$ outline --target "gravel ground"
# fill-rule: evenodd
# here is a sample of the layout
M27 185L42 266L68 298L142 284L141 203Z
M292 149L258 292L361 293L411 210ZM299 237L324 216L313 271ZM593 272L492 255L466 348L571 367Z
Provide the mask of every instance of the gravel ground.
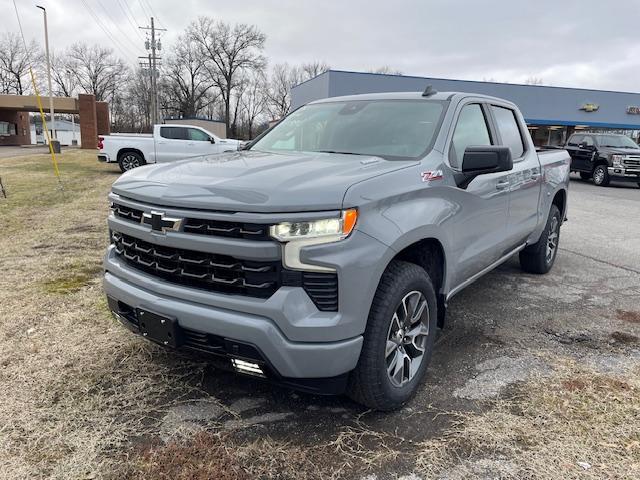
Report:
M0 160L0 173L11 197L0 203L0 381L4 396L0 404L0 478L353 478L357 479L496 478L640 478L640 253L636 246L640 235L640 189L632 187L599 188L579 180L571 181L569 222L562 227L561 248L553 272L542 277L522 273L515 258L461 292L451 303L447 326L440 336L426 382L410 405L392 414L369 412L345 398L310 396L216 370L201 358L167 352L126 332L110 318L101 295L99 266L106 239L106 192L117 174L112 166L97 164L93 155L73 151L61 157L65 192L57 191L46 155Z

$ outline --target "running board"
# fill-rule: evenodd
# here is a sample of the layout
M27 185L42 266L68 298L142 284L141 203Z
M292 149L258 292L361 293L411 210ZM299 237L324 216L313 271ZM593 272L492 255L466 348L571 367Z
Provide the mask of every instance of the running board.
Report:
M446 296L445 300L445 304L456 294L478 279L498 266L506 261L514 255L526 247L528 245L525 243L517 247L503 256L499 259L491 264L462 283L450 291Z

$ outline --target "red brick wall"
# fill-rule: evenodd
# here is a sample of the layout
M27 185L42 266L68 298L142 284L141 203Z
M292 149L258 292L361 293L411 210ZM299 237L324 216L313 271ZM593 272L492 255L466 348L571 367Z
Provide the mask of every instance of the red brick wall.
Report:
M96 110L96 103L94 95L88 94L79 94L78 97L80 123L81 145L81 149L97 149L98 128Z
M110 135L110 123L108 103L99 101L96 104L97 130L98 135Z
M31 144L29 120L29 116L27 112L19 112L8 110L0 110L0 121L16 124L16 131L17 135L5 136L0 136L0 145L26 145Z

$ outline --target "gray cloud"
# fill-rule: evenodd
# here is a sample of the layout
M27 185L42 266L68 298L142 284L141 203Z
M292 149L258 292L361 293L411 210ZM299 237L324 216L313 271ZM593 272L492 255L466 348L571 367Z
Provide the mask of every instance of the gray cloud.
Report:
M545 84L632 91L640 91L640 39L637 33L640 4L637 0L620 0L616 2L587 1L519 0L450 1L440 0L405 0L387 1L345 0L303 1L299 0L223 2L196 0L68 0L48 3L52 44L58 49L77 41L98 42L110 45L133 63L137 54L144 54L141 40L125 17L127 4L140 24L149 22L143 16L152 8L168 31L164 37L164 45L170 45L191 21L201 14L231 22L255 23L268 36L266 53L272 62L322 60L339 69L364 70L386 65L410 75L519 82L533 76L544 79ZM41 13L36 8L21 1L19 7L27 37L41 38ZM5 11L1 30L17 30L11 0L0 0L0 8ZM89 6L116 38L116 45L96 24L85 5Z

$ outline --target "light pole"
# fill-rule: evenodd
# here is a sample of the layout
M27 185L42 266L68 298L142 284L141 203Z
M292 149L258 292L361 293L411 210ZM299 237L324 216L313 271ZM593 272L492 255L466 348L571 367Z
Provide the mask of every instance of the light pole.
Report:
M55 128L52 84L51 77L51 70L48 35L47 16L46 8L37 4L36 6L44 12L45 48L47 69L49 96L50 122L52 134L50 140L53 149L57 154L60 151Z

